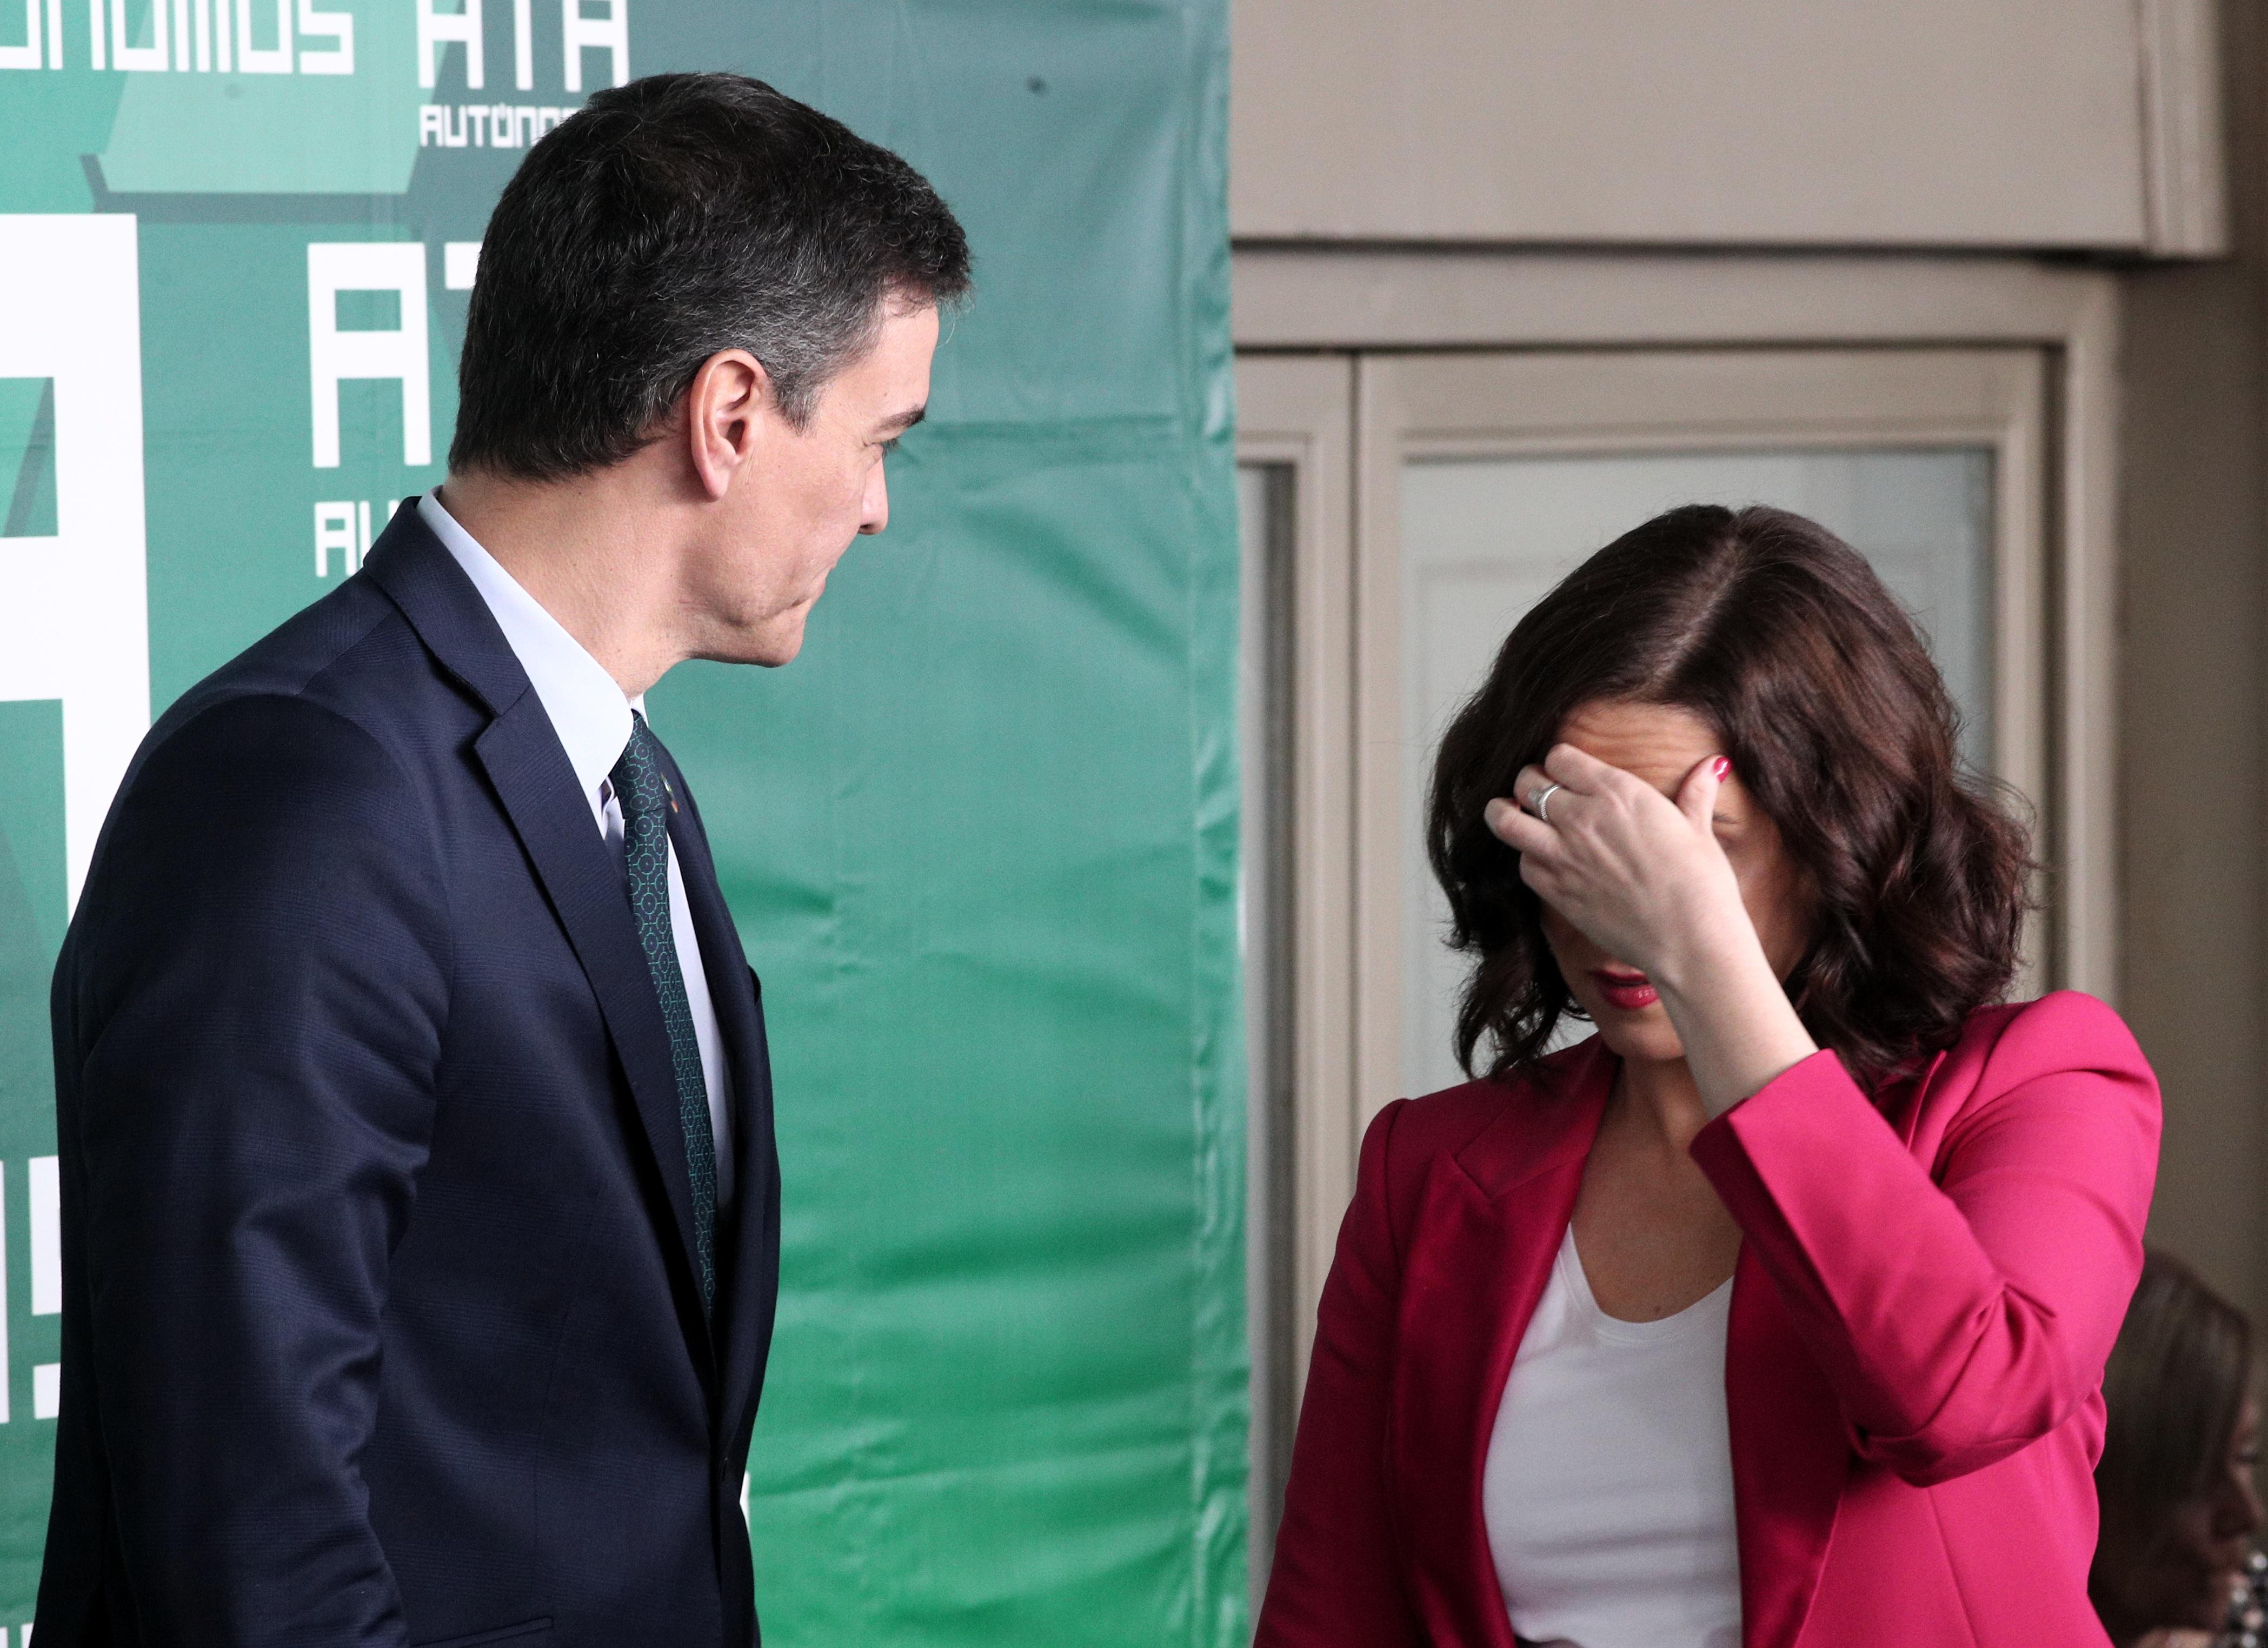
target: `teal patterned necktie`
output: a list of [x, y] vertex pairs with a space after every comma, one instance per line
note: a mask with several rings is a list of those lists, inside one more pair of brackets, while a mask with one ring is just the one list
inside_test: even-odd
[[657, 758], [658, 745], [640, 714], [633, 710], [631, 738], [609, 776], [623, 815], [629, 893], [639, 938], [669, 1038], [690, 1183], [699, 1285], [704, 1313], [712, 1307], [714, 1292], [713, 1234], [717, 1191], [714, 1142], [701, 1055], [674, 940], [669, 896], [667, 814], [674, 806]]

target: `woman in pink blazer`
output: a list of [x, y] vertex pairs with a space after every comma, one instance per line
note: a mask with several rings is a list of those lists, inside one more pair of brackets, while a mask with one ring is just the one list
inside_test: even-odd
[[[1385, 1108], [1369, 1129], [1320, 1320], [1258, 1648], [2036, 1648], [2106, 1642], [2088, 1599], [2104, 1364], [2139, 1271], [2159, 1131], [2155, 1079], [2116, 1014], [2078, 993], [1995, 1005], [2014, 975], [2030, 865], [2023, 832], [1958, 765], [1955, 713], [1914, 626], [1859, 556], [1817, 525], [1778, 511], [1691, 507], [1659, 518], [1597, 554], [1525, 618], [1442, 743], [1428, 842], [1473, 974], [1460, 1012], [1459, 1053], [1482, 1080]], [[1579, 1047], [1545, 1051], [1570, 1012], [1598, 1026]]]

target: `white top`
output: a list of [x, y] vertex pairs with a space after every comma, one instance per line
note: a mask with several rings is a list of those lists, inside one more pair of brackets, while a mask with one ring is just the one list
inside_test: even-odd
[[1676, 1315], [1645, 1324], [1609, 1318], [1595, 1303], [1569, 1228], [1513, 1363], [1486, 1457], [1483, 1490], [1485, 1527], [1513, 1630], [1528, 1642], [1566, 1648], [1739, 1648], [1742, 1611], [1724, 1373], [1731, 1280]]
[[[429, 490], [419, 501], [417, 511], [477, 588], [532, 684], [590, 804], [597, 827], [619, 857], [624, 858], [622, 814], [609, 776], [630, 739], [632, 709], [644, 712], [644, 697], [630, 701], [606, 669], [460, 525]], [[667, 872], [673, 936], [701, 1057], [715, 1146], [718, 1206], [730, 1204], [733, 1184], [727, 1068], [711, 997], [674, 842], [668, 850]]]

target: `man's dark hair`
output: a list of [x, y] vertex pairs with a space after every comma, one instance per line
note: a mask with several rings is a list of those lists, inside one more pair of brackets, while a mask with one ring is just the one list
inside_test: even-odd
[[961, 226], [928, 183], [902, 159], [763, 83], [734, 74], [667, 74], [601, 92], [534, 147], [500, 197], [484, 239], [460, 366], [460, 405], [450, 467], [534, 479], [558, 478], [621, 462], [652, 438], [705, 361], [725, 349], [743, 348], [764, 365], [782, 416], [802, 428], [827, 382], [870, 347], [890, 302], [952, 304], [969, 288], [969, 255]]

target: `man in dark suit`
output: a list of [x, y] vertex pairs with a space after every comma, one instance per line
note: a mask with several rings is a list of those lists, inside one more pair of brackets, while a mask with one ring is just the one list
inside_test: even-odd
[[441, 493], [403, 505], [359, 574], [187, 695], [149, 735], [113, 807], [59, 964], [54, 992], [65, 1293], [55, 1490], [36, 1623], [40, 1644], [747, 1644], [756, 1638], [747, 1535], [738, 1499], [774, 1315], [780, 1206], [762, 1016], [689, 787], [643, 717], [644, 691], [683, 658], [784, 664], [835, 560], [887, 519], [883, 457], [924, 405], [939, 309], [966, 291], [968, 254], [952, 214], [905, 163], [764, 85], [733, 76], [674, 76], [603, 92], [530, 152], [492, 218], [469, 310], [457, 434]]

